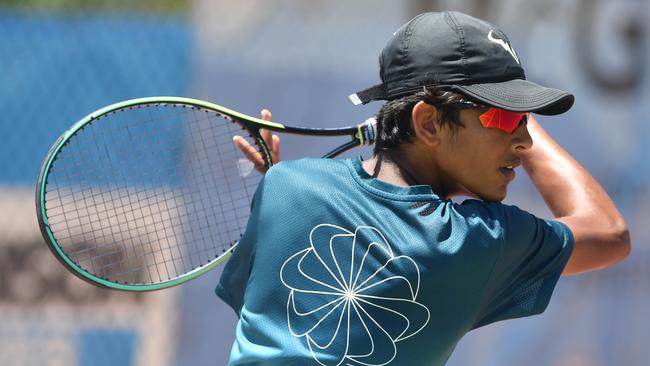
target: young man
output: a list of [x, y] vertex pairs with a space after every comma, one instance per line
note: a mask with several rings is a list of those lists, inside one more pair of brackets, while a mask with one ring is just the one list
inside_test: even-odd
[[[443, 365], [462, 336], [472, 329], [501, 320], [543, 313], [560, 275], [605, 268], [628, 256], [630, 245], [626, 224], [609, 197], [590, 174], [544, 132], [529, 112], [550, 115], [566, 112], [573, 103], [573, 95], [526, 81], [519, 59], [503, 32], [481, 20], [459, 13], [423, 13], [403, 26], [392, 37], [380, 55], [381, 84], [354, 95], [357, 101], [388, 100], [377, 115], [378, 135], [373, 157], [367, 161], [314, 159], [284, 162], [269, 169], [257, 190], [247, 230], [223, 274], [216, 291], [240, 316], [230, 361], [234, 365]], [[501, 204], [515, 175], [514, 168], [522, 165], [557, 219], [542, 220], [518, 208]], [[457, 195], [475, 197], [457, 205], [449, 199]], [[255, 161], [251, 148], [241, 140], [235, 142]], [[280, 141], [274, 138], [271, 145], [277, 151]]]

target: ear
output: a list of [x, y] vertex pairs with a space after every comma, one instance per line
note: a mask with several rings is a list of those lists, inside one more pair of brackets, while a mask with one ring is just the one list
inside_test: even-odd
[[438, 122], [438, 110], [435, 106], [428, 104], [423, 101], [419, 101], [412, 109], [412, 122], [416, 138], [429, 146], [434, 146], [440, 143], [440, 131]]

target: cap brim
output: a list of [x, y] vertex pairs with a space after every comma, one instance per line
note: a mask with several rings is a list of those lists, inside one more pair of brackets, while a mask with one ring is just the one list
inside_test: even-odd
[[572, 106], [574, 102], [574, 96], [568, 92], [556, 89], [544, 87], [533, 82], [520, 79], [515, 79], [504, 82], [466, 85], [456, 85], [451, 88], [454, 90], [460, 92], [488, 105], [512, 111], [521, 112], [533, 112], [544, 115], [555, 115], [563, 113], [569, 110]]

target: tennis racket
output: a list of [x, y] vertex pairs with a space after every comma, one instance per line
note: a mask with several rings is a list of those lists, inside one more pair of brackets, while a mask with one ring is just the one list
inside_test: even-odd
[[248, 116], [209, 102], [179, 97], [151, 97], [126, 101], [108, 106], [86, 116], [59, 137], [44, 159], [36, 189], [36, 204], [39, 226], [49, 248], [65, 267], [80, 278], [95, 285], [119, 290], [146, 291], [168, 288], [196, 278], [227, 260], [244, 231], [249, 215], [251, 198], [261, 177], [254, 169], [253, 165], [233, 143], [233, 136], [240, 135], [256, 148], [268, 168], [272, 165], [269, 148], [260, 134], [260, 129], [297, 134], [323, 136], [350, 136], [349, 140], [323, 156], [334, 157], [356, 146], [373, 144], [375, 135], [375, 123], [373, 118], [357, 126], [326, 129], [293, 127]]

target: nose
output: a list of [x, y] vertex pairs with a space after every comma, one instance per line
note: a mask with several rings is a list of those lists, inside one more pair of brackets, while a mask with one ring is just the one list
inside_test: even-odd
[[516, 130], [512, 133], [513, 139], [513, 148], [519, 152], [523, 150], [527, 150], [531, 148], [533, 144], [533, 140], [528, 131], [526, 119], [522, 119], [522, 120]]

